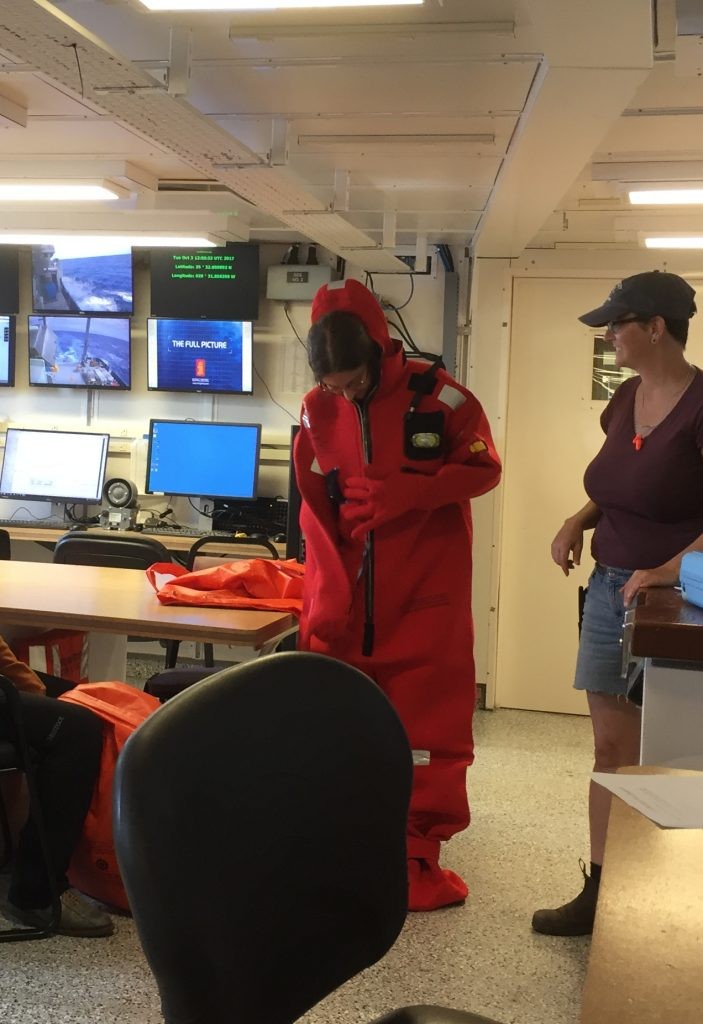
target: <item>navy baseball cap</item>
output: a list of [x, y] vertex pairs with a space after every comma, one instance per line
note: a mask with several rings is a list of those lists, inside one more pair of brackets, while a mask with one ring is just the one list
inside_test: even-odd
[[684, 279], [676, 274], [656, 270], [638, 274], [624, 279], [613, 289], [604, 303], [599, 307], [586, 313], [577, 319], [591, 327], [603, 327], [609, 322], [631, 314], [647, 316], [658, 316], [674, 320], [688, 320], [697, 311], [694, 299], [695, 291]]

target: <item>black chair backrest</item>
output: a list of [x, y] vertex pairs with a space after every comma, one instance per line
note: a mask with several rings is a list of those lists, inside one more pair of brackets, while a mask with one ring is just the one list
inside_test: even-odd
[[161, 542], [152, 538], [111, 536], [85, 533], [67, 533], [59, 539], [54, 550], [53, 562], [83, 565], [90, 565], [137, 569], [145, 569], [157, 562], [172, 562], [170, 554]]
[[131, 736], [119, 758], [115, 783], [114, 836], [123, 879], [146, 956], [159, 985], [166, 1023], [229, 1024], [234, 1020], [289, 1024], [354, 974], [377, 961], [391, 947], [403, 925], [407, 909], [406, 825], [412, 775], [411, 749], [397, 715], [381, 691], [360, 671], [322, 655], [291, 651], [229, 668], [174, 697]]
[[11, 560], [11, 545], [10, 536], [7, 530], [3, 529], [0, 529], [0, 560]]
[[190, 548], [186, 557], [185, 563], [187, 568], [192, 569], [196, 559], [199, 555], [206, 556], [208, 546], [214, 550], [222, 550], [227, 547], [258, 546], [264, 547], [273, 559], [279, 559], [279, 554], [274, 544], [265, 537], [227, 537], [206, 535], [196, 540]]

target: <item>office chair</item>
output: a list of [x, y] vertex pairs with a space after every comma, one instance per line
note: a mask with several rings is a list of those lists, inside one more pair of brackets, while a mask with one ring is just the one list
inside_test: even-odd
[[[21, 773], [25, 775], [29, 798], [29, 814], [33, 819], [40, 841], [45, 866], [52, 890], [52, 918], [45, 927], [37, 926], [16, 927], [0, 930], [0, 942], [28, 940], [48, 937], [56, 931], [60, 920], [60, 898], [54, 884], [54, 876], [47, 843], [43, 817], [39, 801], [32, 754], [24, 730], [21, 703], [16, 689], [6, 677], [0, 675], [0, 702], [7, 711], [13, 737], [12, 741], [0, 739], [0, 774]], [[3, 854], [0, 867], [4, 867], [12, 857], [12, 839], [3, 792], [0, 786], [0, 830], [2, 834]]]
[[11, 560], [11, 544], [9, 532], [4, 529], [0, 529], [0, 560]]
[[[179, 640], [168, 640], [166, 645], [165, 668], [151, 676], [145, 683], [145, 692], [157, 697], [162, 703], [194, 684], [214, 673], [215, 669], [213, 644], [204, 643], [203, 666], [176, 667], [180, 644]], [[278, 560], [278, 552], [274, 544], [265, 537], [225, 537], [206, 535], [196, 540], [191, 546], [185, 558], [185, 567], [191, 571], [224, 561], [232, 561], [232, 557], [238, 557], [233, 553], [223, 553], [229, 548], [259, 546], [267, 550], [271, 558]]]
[[170, 554], [161, 542], [149, 537], [140, 537], [83, 533], [69, 533], [61, 537], [56, 544], [53, 555], [53, 562], [69, 564], [103, 566], [145, 570], [155, 562], [172, 562]]
[[[390, 949], [403, 926], [407, 909], [406, 824], [412, 777], [411, 751], [399, 718], [381, 691], [360, 671], [323, 655], [288, 651], [225, 669], [168, 702], [130, 737], [120, 756], [115, 777], [114, 836], [121, 872], [144, 951], [158, 984], [166, 1024], [229, 1024], [238, 1019], [264, 1024], [290, 1024], [355, 974], [379, 960]], [[386, 1017], [387, 1024], [476, 1024], [485, 1019], [453, 1011], [412, 1007]]]

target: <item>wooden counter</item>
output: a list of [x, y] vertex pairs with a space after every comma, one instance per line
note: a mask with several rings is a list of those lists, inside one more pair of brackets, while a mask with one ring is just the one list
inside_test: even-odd
[[690, 604], [674, 588], [651, 588], [641, 592], [637, 606], [628, 612], [626, 618], [626, 630], [632, 655], [644, 658], [656, 658], [703, 662], [703, 609]]
[[[703, 1018], [703, 830], [662, 829], [618, 798], [613, 797], [608, 829], [598, 908], [582, 1002], [581, 1024], [699, 1024]], [[671, 769], [625, 768], [625, 773], [671, 773]]]

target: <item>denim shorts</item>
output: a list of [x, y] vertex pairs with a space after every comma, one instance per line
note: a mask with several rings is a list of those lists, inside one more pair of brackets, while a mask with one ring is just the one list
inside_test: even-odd
[[574, 688], [611, 695], [626, 695], [628, 686], [627, 680], [621, 676], [622, 668], [622, 633], [625, 611], [621, 589], [634, 571], [597, 565], [589, 579], [584, 609], [575, 675]]

